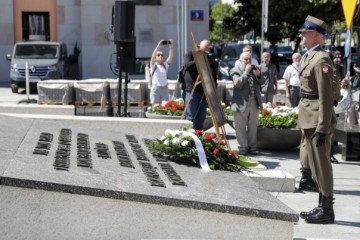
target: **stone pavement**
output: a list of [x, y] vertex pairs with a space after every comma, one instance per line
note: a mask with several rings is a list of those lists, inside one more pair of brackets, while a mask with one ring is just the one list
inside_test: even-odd
[[[333, 164], [334, 180], [334, 192], [335, 202], [334, 206], [335, 214], [335, 224], [325, 225], [318, 225], [308, 224], [301, 218], [294, 228], [294, 239], [305, 239], [309, 240], [314, 239], [360, 239], [360, 158], [358, 162], [347, 162], [341, 160], [341, 144], [334, 149], [334, 156], [339, 160], [339, 164]], [[252, 160], [258, 161], [269, 169], [277, 169], [286, 171], [295, 177], [297, 188], [301, 175], [300, 170], [299, 153], [299, 149], [297, 148], [288, 151], [280, 152], [260, 150], [258, 155], [250, 156]], [[298, 213], [309, 210], [315, 207], [318, 200], [318, 193], [304, 192], [299, 192], [294, 189], [294, 192], [272, 192], [273, 195]], [[231, 148], [236, 149], [237, 145], [234, 130], [230, 126], [226, 125], [225, 130], [229, 138]]]
[[[122, 224], [130, 228], [136, 228], [136, 223], [126, 224], [120, 219], [127, 214], [133, 214], [141, 216], [141, 207], [131, 205], [132, 211], [125, 205], [119, 205], [116, 200], [99, 198], [81, 195], [11, 187], [0, 185], [0, 205], [1, 239], [27, 239], [26, 233], [32, 232], [34, 236], [39, 235], [38, 239], [45, 236], [51, 236], [55, 233], [61, 231], [74, 232], [74, 239], [94, 239], [95, 235], [99, 240], [101, 235], [105, 239], [114, 239]], [[336, 216], [335, 224], [329, 225], [314, 225], [306, 224], [301, 218], [294, 228], [294, 239], [360, 239], [360, 162], [345, 162], [341, 160], [340, 148], [336, 147], [336, 156], [340, 164], [333, 164], [334, 173], [335, 203], [334, 207]], [[252, 159], [258, 161], [269, 169], [276, 169], [283, 170], [295, 176], [297, 185], [300, 178], [298, 148], [284, 152], [260, 151], [259, 155], [251, 157]], [[284, 192], [271, 192], [274, 196], [298, 213], [303, 210], [311, 210], [317, 202], [317, 193]], [[12, 94], [9, 88], [0, 89], [0, 105], [4, 102], [17, 104], [26, 95]], [[236, 141], [230, 126], [225, 126], [231, 146], [235, 149]], [[164, 212], [153, 223], [153, 227], [168, 227], [173, 224], [160, 224]], [[161, 212], [161, 206], [148, 204], [149, 211]], [[239, 236], [239, 239], [246, 239], [246, 236]], [[10, 95], [4, 99], [5, 94]], [[141, 205], [146, 203], [138, 203]], [[172, 220], [164, 218], [168, 221]]]

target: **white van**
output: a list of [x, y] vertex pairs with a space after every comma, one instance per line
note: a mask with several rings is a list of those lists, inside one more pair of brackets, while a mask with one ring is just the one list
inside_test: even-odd
[[66, 79], [68, 75], [68, 61], [67, 48], [65, 43], [41, 41], [30, 41], [28, 42], [19, 42], [15, 44], [12, 55], [8, 53], [6, 56], [7, 60], [11, 61], [10, 72], [11, 88], [13, 93], [17, 93], [20, 86], [21, 87], [25, 87], [25, 66], [28, 62], [30, 87], [36, 87], [38, 81], [53, 79]]

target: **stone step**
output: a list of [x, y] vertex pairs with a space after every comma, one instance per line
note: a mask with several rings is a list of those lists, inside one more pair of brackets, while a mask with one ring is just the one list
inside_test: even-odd
[[267, 191], [272, 192], [294, 192], [295, 190], [295, 177], [287, 172], [283, 170], [272, 170], [266, 169], [268, 170], [255, 170], [251, 172], [244, 172], [245, 175], [249, 177], [254, 181], [259, 184], [260, 188]]

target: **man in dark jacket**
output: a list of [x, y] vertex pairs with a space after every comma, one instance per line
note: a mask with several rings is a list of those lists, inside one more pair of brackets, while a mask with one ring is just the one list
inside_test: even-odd
[[[190, 51], [185, 55], [184, 64], [184, 70], [185, 92], [185, 103], [188, 104], [185, 115], [185, 118], [193, 122], [193, 128], [196, 130], [203, 130], [203, 124], [206, 117], [206, 113], [207, 103], [203, 88], [201, 82], [195, 88], [193, 94], [191, 94], [192, 90], [199, 75], [196, 66], [193, 56], [192, 52]], [[208, 53], [208, 59], [210, 67], [212, 71], [213, 78], [216, 84], [217, 65], [215, 59], [211, 57], [209, 53], [212, 47], [209, 40], [204, 40], [200, 42], [200, 50]]]

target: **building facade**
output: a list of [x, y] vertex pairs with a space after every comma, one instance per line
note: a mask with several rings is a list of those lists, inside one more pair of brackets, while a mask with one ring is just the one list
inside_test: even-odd
[[[6, 60], [5, 55], [12, 52], [14, 43], [21, 41], [36, 40], [58, 41], [66, 43], [68, 47], [68, 53], [72, 55], [75, 44], [81, 51], [79, 58], [79, 79], [100, 78], [115, 78], [116, 76], [111, 70], [111, 65], [114, 66], [116, 59], [115, 54], [116, 46], [112, 39], [113, 7], [116, 0], [0, 0], [0, 28], [3, 32], [0, 36], [0, 59], [0, 82], [10, 82], [9, 77], [10, 62]], [[159, 40], [164, 39], [174, 39], [174, 58], [169, 70], [168, 79], [175, 79], [185, 51], [194, 49], [190, 33], [194, 34], [196, 42], [209, 37], [209, 0], [158, 0], [156, 1], [139, 1], [135, 8], [135, 24], [134, 31], [136, 39], [136, 52], [137, 62], [142, 63], [150, 57]], [[141, 79], [141, 63], [138, 70]], [[166, 56], [167, 48], [162, 49]]]

